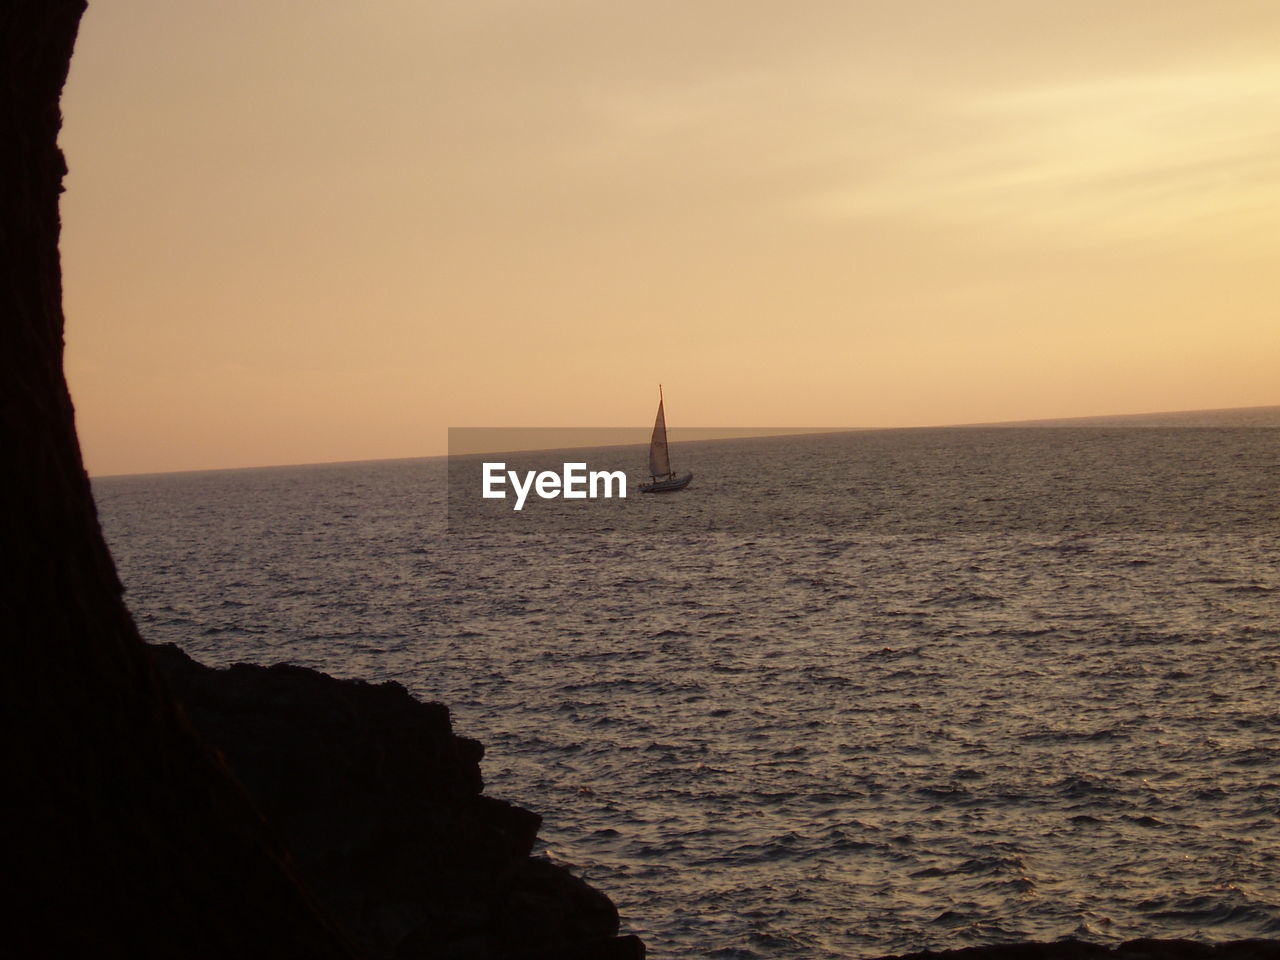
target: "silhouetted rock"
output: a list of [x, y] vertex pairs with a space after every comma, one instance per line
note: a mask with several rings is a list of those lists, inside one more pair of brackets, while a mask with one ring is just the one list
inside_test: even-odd
[[153, 647], [153, 656], [186, 707], [192, 726], [219, 752], [282, 837], [298, 869], [322, 903], [363, 950], [376, 957], [547, 957], [616, 958], [643, 956], [643, 948], [635, 938], [616, 938], [619, 915], [609, 899], [557, 865], [530, 856], [541, 818], [522, 808], [481, 795], [481, 744], [454, 734], [444, 705], [417, 701], [398, 684], [338, 680], [303, 667], [236, 665], [221, 671], [202, 666], [173, 646]]
[[5, 892], [0, 899], [0, 953], [7, 957], [203, 958], [349, 958], [351, 951], [298, 882], [257, 811], [217, 760], [192, 736], [168, 690], [152, 670], [145, 648], [121, 597], [121, 588], [101, 532], [76, 437], [73, 408], [62, 371], [63, 323], [58, 200], [66, 167], [57, 143], [61, 119], [59, 100], [84, 4], [83, 0], [5, 0], [0, 15], [0, 558], [0, 760], [3, 800], [0, 830]]
[[1180, 939], [1137, 939], [1112, 946], [1069, 940], [1046, 943], [1026, 943], [971, 947], [953, 950], [921, 952], [885, 958], [881, 960], [1280, 960], [1280, 941], [1256, 939], [1210, 944]]

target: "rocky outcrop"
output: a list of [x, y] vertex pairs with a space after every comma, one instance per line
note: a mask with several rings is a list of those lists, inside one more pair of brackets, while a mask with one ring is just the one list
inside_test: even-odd
[[153, 648], [153, 657], [185, 706], [193, 728], [218, 751], [277, 830], [296, 867], [325, 908], [368, 956], [389, 958], [504, 957], [641, 957], [644, 949], [635, 937], [618, 938], [618, 913], [609, 899], [555, 864], [530, 856], [541, 819], [530, 811], [481, 794], [481, 744], [454, 734], [444, 705], [416, 701], [399, 684], [338, 680], [302, 667], [236, 665], [223, 671], [203, 667], [173, 646]]
[[1047, 943], [1028, 943], [981, 946], [942, 951], [927, 951], [894, 957], [886, 957], [881, 960], [1280, 960], [1280, 941], [1258, 939], [1209, 944], [1186, 940], [1137, 939], [1112, 946], [1069, 940]]

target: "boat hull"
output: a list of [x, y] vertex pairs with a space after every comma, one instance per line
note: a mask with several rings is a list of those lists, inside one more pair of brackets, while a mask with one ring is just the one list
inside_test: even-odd
[[651, 493], [670, 492], [682, 489], [689, 484], [694, 474], [690, 472], [681, 476], [677, 476], [667, 479], [640, 484], [638, 490], [643, 493]]

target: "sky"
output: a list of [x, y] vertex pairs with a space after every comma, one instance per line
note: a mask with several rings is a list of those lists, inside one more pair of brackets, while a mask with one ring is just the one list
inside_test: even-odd
[[338, 3], [321, 0], [98, 0], [85, 13], [63, 102], [68, 177], [62, 203], [66, 362], [86, 464], [95, 475], [444, 454], [448, 427], [649, 425], [662, 382], [672, 426], [891, 427], [1280, 404], [1280, 49], [1280, 6], [1269, 0], [1076, 0], [795, 0], [487, 0]]

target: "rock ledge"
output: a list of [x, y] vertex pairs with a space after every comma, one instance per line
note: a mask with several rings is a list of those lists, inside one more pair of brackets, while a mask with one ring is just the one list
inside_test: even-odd
[[283, 841], [295, 869], [363, 953], [375, 958], [414, 960], [418, 958], [559, 958], [639, 960], [645, 951], [637, 937], [618, 937], [619, 914], [610, 899], [553, 863], [530, 855], [541, 820], [536, 814], [482, 794], [481, 744], [454, 734], [446, 706], [415, 700], [401, 685], [336, 679], [309, 669], [286, 665], [267, 667], [239, 664], [220, 671], [201, 665], [172, 645], [151, 647], [154, 662], [169, 681], [197, 734], [219, 753]]
[[1110, 946], [1074, 940], [1040, 943], [1035, 942], [972, 947], [941, 951], [926, 951], [886, 958], [881, 960], [1280, 960], [1280, 941], [1261, 939], [1244, 940], [1210, 944], [1181, 939], [1137, 939]]

